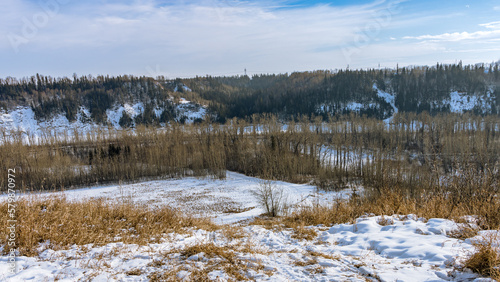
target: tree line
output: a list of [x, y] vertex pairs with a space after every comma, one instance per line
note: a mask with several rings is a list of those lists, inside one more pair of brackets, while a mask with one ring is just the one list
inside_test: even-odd
[[[450, 92], [457, 91], [470, 98], [479, 97], [486, 102], [468, 111], [477, 114], [497, 114], [500, 110], [500, 79], [499, 62], [488, 65], [436, 64], [435, 66], [407, 67], [392, 69], [343, 70], [329, 71], [298, 72], [289, 74], [267, 74], [248, 76], [214, 77], [209, 76], [186, 79], [171, 79], [128, 76], [74, 76], [70, 78], [55, 78], [39, 75], [21, 79], [10, 78], [0, 79], [0, 108], [12, 108], [20, 105], [31, 106], [38, 120], [50, 119], [54, 114], [63, 114], [71, 121], [75, 120], [82, 105], [89, 110], [91, 119], [98, 123], [107, 124], [106, 111], [116, 105], [127, 103], [143, 102], [145, 110], [159, 108], [163, 110], [161, 116], [151, 115], [151, 111], [145, 112], [132, 123], [125, 113], [121, 123], [126, 126], [134, 124], [156, 125], [173, 121], [176, 117], [174, 100], [181, 97], [209, 106], [210, 118], [221, 123], [233, 118], [248, 118], [255, 114], [273, 114], [284, 120], [290, 120], [305, 115], [312, 119], [316, 116], [321, 116], [325, 120], [331, 116], [347, 115], [354, 111], [359, 114], [380, 119], [388, 118], [394, 114], [393, 106], [377, 93], [377, 89], [394, 95], [394, 104], [399, 111], [419, 113], [427, 112], [433, 115], [450, 112], [450, 105], [442, 102], [450, 97]], [[354, 110], [346, 106], [353, 102], [362, 106]]]

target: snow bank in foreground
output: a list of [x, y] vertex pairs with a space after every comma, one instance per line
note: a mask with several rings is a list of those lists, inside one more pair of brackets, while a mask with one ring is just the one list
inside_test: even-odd
[[[206, 270], [210, 279], [217, 281], [231, 280], [231, 273], [225, 271], [224, 263], [230, 263], [223, 258], [200, 253], [182, 256], [183, 250], [194, 245], [212, 244], [232, 253], [243, 276], [251, 280], [262, 281], [492, 281], [467, 272], [456, 271], [473, 247], [470, 240], [461, 241], [446, 235], [458, 227], [454, 222], [443, 219], [422, 219], [413, 215], [401, 216], [366, 216], [359, 218], [352, 224], [340, 224], [329, 227], [323, 226], [305, 226], [315, 234], [311, 240], [297, 239], [294, 230], [284, 229], [268, 230], [260, 226], [249, 226], [242, 222], [263, 213], [251, 192], [259, 187], [262, 180], [229, 171], [226, 180], [217, 180], [194, 178], [174, 179], [73, 190], [62, 193], [70, 200], [102, 198], [112, 201], [129, 202], [146, 208], [169, 205], [187, 213], [198, 213], [204, 216], [213, 216], [218, 223], [231, 224], [228, 228], [232, 233], [240, 227], [242, 236], [228, 236], [226, 230], [210, 231], [192, 229], [186, 233], [165, 234], [160, 238], [151, 238], [152, 243], [142, 246], [118, 242], [100, 246], [72, 246], [67, 250], [55, 250], [48, 248], [48, 242], [40, 244], [40, 254], [35, 257], [17, 257], [18, 272], [13, 275], [8, 274], [7, 256], [0, 258], [0, 281], [53, 281], [57, 279], [64, 281], [76, 281], [88, 279], [92, 281], [146, 281], [151, 276], [171, 273], [177, 281], [190, 276], [193, 272]], [[289, 202], [296, 205], [329, 204], [336, 198], [347, 198], [353, 191], [318, 193], [314, 186], [275, 182], [289, 194]], [[481, 231], [485, 234], [493, 231]]]
[[[453, 266], [464, 257], [464, 252], [471, 249], [471, 245], [463, 241], [447, 237], [446, 233], [453, 229], [455, 224], [449, 220], [437, 219], [423, 220], [411, 215], [388, 217], [384, 219], [389, 225], [381, 224], [381, 217], [369, 217], [359, 218], [355, 224], [342, 224], [327, 228], [319, 226], [310, 228], [319, 234], [312, 240], [293, 239], [293, 230], [271, 231], [258, 226], [249, 226], [243, 227], [244, 238], [227, 238], [222, 231], [210, 232], [202, 230], [193, 230], [187, 234], [167, 234], [156, 243], [143, 246], [119, 243], [114, 243], [103, 246], [73, 246], [68, 250], [41, 249], [39, 257], [18, 257], [18, 273], [14, 275], [7, 275], [7, 264], [4, 257], [0, 266], [0, 279], [14, 281], [52, 281], [56, 278], [66, 281], [75, 281], [93, 276], [93, 281], [146, 281], [149, 275], [170, 272], [178, 278], [188, 277], [192, 272], [207, 269], [208, 277], [220, 281], [227, 281], [230, 274], [226, 273], [223, 267], [207, 268], [225, 262], [222, 257], [212, 257], [202, 252], [184, 258], [181, 251], [190, 246], [210, 243], [235, 252], [235, 260], [245, 266], [242, 274], [247, 278], [259, 281], [493, 281], [488, 279], [479, 279], [476, 274], [456, 271]], [[237, 248], [246, 245], [252, 250]]]

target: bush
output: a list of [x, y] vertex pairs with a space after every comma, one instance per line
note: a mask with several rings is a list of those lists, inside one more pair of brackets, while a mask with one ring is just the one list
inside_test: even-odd
[[288, 201], [288, 197], [283, 188], [283, 187], [277, 185], [271, 181], [267, 180], [260, 183], [259, 188], [255, 191], [253, 193], [259, 203], [260, 206], [265, 209], [268, 216], [275, 217], [281, 215], [286, 214], [289, 208]]

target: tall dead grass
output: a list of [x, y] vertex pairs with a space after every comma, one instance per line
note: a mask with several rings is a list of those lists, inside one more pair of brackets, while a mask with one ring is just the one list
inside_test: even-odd
[[[34, 197], [20, 199], [16, 204], [16, 246], [21, 255], [33, 256], [38, 254], [39, 243], [50, 243], [46, 246], [54, 249], [63, 248], [75, 244], [79, 245], [92, 244], [100, 245], [118, 241], [126, 243], [144, 244], [159, 240], [163, 234], [171, 232], [183, 232], [185, 228], [194, 227], [209, 230], [219, 228], [208, 219], [188, 216], [184, 213], [167, 207], [150, 210], [146, 208], [126, 203], [112, 203], [97, 199], [78, 201], [70, 201], [62, 197]], [[4, 201], [0, 205], [0, 244], [6, 246], [7, 230], [8, 203]], [[4, 248], [5, 252], [10, 248]]]
[[367, 197], [354, 196], [347, 200], [338, 200], [327, 206], [315, 206], [303, 207], [289, 215], [280, 219], [281, 222], [291, 227], [302, 224], [309, 225], [315, 225], [322, 224], [327, 225], [353, 222], [362, 215], [371, 214], [379, 215], [408, 214], [415, 214], [420, 217], [429, 218], [444, 218], [458, 221], [462, 220], [463, 216], [475, 215], [478, 219], [479, 226], [483, 229], [492, 229], [500, 227], [500, 215], [497, 210], [500, 210], [500, 199], [489, 200], [485, 201], [481, 195], [470, 199], [458, 202], [456, 200], [445, 195], [436, 195], [419, 199], [407, 197], [404, 193], [393, 190], [391, 186], [382, 189], [380, 195]]
[[500, 240], [499, 233], [485, 235], [472, 241], [475, 249], [469, 256], [465, 262], [464, 267], [469, 269], [484, 276], [488, 276], [496, 280], [496, 281], [500, 281]]

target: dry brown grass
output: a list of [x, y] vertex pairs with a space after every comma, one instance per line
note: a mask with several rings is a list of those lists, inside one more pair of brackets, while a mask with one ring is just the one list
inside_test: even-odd
[[263, 250], [258, 246], [254, 245], [252, 241], [242, 229], [236, 227], [236, 232], [228, 231], [229, 226], [223, 226], [216, 234], [224, 237], [217, 241], [225, 242], [217, 245], [213, 242], [200, 242], [174, 249], [161, 253], [162, 259], [154, 261], [153, 265], [168, 266], [167, 269], [158, 270], [148, 275], [148, 278], [152, 281], [177, 281], [182, 280], [176, 275], [182, 270], [187, 271], [183, 281], [213, 281], [214, 276], [209, 275], [214, 271], [222, 271], [226, 277], [228, 281], [247, 281], [250, 269], [272, 277], [272, 271], [265, 269], [260, 260], [256, 258], [256, 254], [269, 255], [268, 251]]
[[321, 257], [326, 259], [335, 260], [340, 260], [341, 256], [339, 255], [332, 255], [319, 252], [312, 251], [308, 251], [307, 254], [314, 257]]
[[308, 259], [304, 261], [302, 261], [298, 260], [293, 263], [295, 266], [304, 267], [317, 264], [319, 262], [315, 259]]
[[[444, 218], [459, 221], [461, 217], [468, 215], [474, 214], [478, 216], [479, 227], [482, 229], [494, 229], [500, 227], [500, 198], [483, 194], [479, 191], [474, 196], [458, 201], [453, 198], [446, 197], [441, 194], [436, 194], [418, 199], [409, 197], [403, 192], [387, 187], [382, 189], [377, 194], [364, 197], [354, 196], [347, 200], [338, 200], [330, 205], [326, 206], [317, 205], [315, 206], [303, 207], [287, 216], [274, 219], [258, 218], [253, 224], [275, 229], [280, 226], [291, 228], [295, 229], [300, 226], [309, 226], [322, 224], [328, 226], [335, 224], [352, 223], [358, 218], [366, 214], [384, 215], [403, 214], [415, 214], [419, 217], [430, 218]], [[378, 224], [390, 224], [383, 220]]]
[[[247, 271], [250, 269], [257, 271], [261, 271], [265, 268], [261, 264], [250, 263], [244, 259], [238, 257], [239, 252], [240, 253], [254, 254], [260, 252], [252, 248], [249, 244], [237, 245], [227, 245], [219, 246], [212, 243], [199, 243], [184, 248], [180, 250], [174, 250], [167, 254], [164, 254], [167, 256], [176, 253], [180, 253], [181, 259], [178, 263], [185, 266], [187, 259], [195, 255], [199, 255], [199, 259], [203, 258], [204, 263], [203, 267], [190, 270], [188, 281], [210, 281], [208, 274], [215, 270], [223, 270], [225, 274], [229, 276], [231, 281], [245, 281], [249, 280], [246, 276]], [[171, 272], [160, 274], [161, 280], [156, 280], [158, 274], [154, 274], [155, 277], [149, 277], [154, 281], [170, 281], [170, 280], [176, 272], [169, 271]]]
[[142, 270], [137, 268], [135, 269], [133, 269], [126, 272], [127, 275], [132, 276], [140, 276], [142, 274]]
[[324, 267], [317, 265], [319, 266], [314, 266], [307, 269], [308, 272], [312, 275], [322, 274], [326, 272], [325, 271]]
[[446, 234], [450, 237], [458, 239], [463, 240], [470, 238], [471, 238], [477, 235], [479, 230], [477, 227], [472, 226], [469, 224], [460, 224], [456, 229], [452, 230]]
[[253, 219], [249, 224], [254, 225], [258, 225], [270, 230], [280, 231], [289, 226], [285, 226], [283, 221], [282, 218], [278, 217], [273, 217], [261, 216]]
[[188, 258], [194, 255], [198, 254], [203, 253], [205, 257], [212, 258], [216, 257], [221, 258], [230, 263], [235, 263], [236, 259], [235, 258], [236, 256], [234, 252], [226, 247], [218, 246], [212, 243], [207, 243], [203, 244], [198, 244], [190, 246], [181, 251], [181, 256]]
[[[126, 243], [145, 244], [152, 241], [152, 237], [158, 240], [163, 234], [171, 232], [184, 232], [187, 227], [195, 227], [207, 230], [214, 230], [219, 228], [208, 219], [191, 217], [168, 207], [151, 210], [129, 204], [112, 203], [97, 199], [78, 201], [69, 201], [63, 197], [21, 198], [16, 204], [17, 227], [16, 232], [16, 243], [21, 255], [26, 255], [30, 256], [37, 255], [39, 243], [50, 241], [50, 248], [63, 248], [75, 244], [79, 245], [92, 244], [101, 245], [118, 241]], [[6, 245], [7, 217], [7, 202], [1, 202], [0, 207], [0, 243]]]
[[494, 235], [490, 234], [482, 237], [482, 238], [472, 241], [475, 251], [471, 253], [467, 260], [465, 261], [464, 266], [481, 275], [490, 277], [500, 282], [500, 239], [498, 233]]
[[221, 234], [226, 238], [229, 240], [235, 240], [244, 238], [248, 236], [248, 233], [242, 228], [238, 226], [237, 226], [226, 225], [221, 227]]
[[314, 229], [310, 228], [306, 228], [304, 225], [300, 225], [295, 228], [294, 227], [293, 233], [291, 237], [295, 239], [302, 240], [310, 240], [308, 241], [314, 240], [318, 235], [317, 233]]
[[395, 224], [394, 223], [394, 220], [392, 218], [384, 216], [383, 214], [377, 221], [378, 224], [382, 226], [386, 226]]

